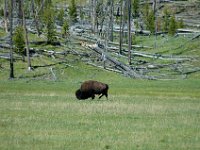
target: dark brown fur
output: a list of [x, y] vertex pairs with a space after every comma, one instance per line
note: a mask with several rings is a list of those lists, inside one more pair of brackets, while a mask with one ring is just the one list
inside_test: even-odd
[[77, 90], [75, 94], [77, 98], [78, 99], [80, 100], [90, 98], [90, 96], [93, 100], [95, 98], [95, 94], [100, 95], [99, 98], [99, 99], [103, 96], [105, 95], [107, 99], [108, 97], [108, 89], [109, 89], [108, 85], [97, 81], [89, 80], [90, 81], [86, 81], [83, 83], [82, 84], [80, 88], [80, 89]]

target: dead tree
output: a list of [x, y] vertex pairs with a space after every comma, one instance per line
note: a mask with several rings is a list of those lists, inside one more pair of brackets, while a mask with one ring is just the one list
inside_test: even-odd
[[152, 7], [154, 13], [155, 19], [155, 41], [154, 46], [156, 49], [157, 45], [157, 37], [158, 25], [157, 12], [157, 0], [153, 0], [153, 6], [152, 4], [153, 9]]
[[34, 20], [37, 32], [37, 33], [39, 37], [41, 33], [40, 30], [38, 20], [38, 16], [35, 10], [35, 4], [34, 0], [32, 0], [31, 3], [31, 7]]
[[92, 27], [94, 34], [97, 30], [97, 26], [96, 25], [97, 21], [96, 12], [96, 0], [91, 0], [91, 6], [92, 10], [91, 13], [92, 23]]
[[24, 3], [23, 0], [18, 0], [18, 10], [19, 8], [18, 13], [18, 15], [19, 19], [18, 17], [19, 21], [19, 24], [22, 25], [23, 25], [23, 7]]
[[124, 33], [125, 28], [124, 30], [126, 20], [127, 10], [126, 12], [127, 8], [127, 1], [125, 0], [121, 0], [121, 10], [120, 25], [120, 42], [119, 46], [120, 44], [119, 53], [121, 54], [124, 41], [124, 38], [126, 35], [125, 31]]
[[131, 64], [131, 38], [132, 40], [131, 36], [132, 38], [131, 33], [131, 15], [132, 17], [131, 12], [131, 0], [128, 0], [128, 48], [129, 52], [128, 55], [128, 61], [130, 66]]
[[21, 0], [22, 5], [21, 5], [23, 20], [23, 25], [25, 34], [25, 38], [26, 50], [27, 59], [28, 65], [28, 70], [31, 70], [31, 64], [29, 52], [29, 46], [28, 33], [26, 25], [25, 15], [24, 10], [23, 4], [24, 6], [24, 2], [25, 1]]
[[30, 28], [34, 22], [36, 27], [36, 29], [39, 37], [41, 34], [41, 30], [39, 26], [39, 18], [38, 20], [39, 16], [39, 13], [44, 12], [44, 6], [46, 1], [44, 0], [41, 1], [38, 7], [39, 7], [37, 11], [35, 11], [36, 9], [35, 10], [34, 0], [32, 0], [32, 3], [31, 1], [33, 15], [34, 17], [32, 18], [34, 18], [31, 24], [30, 23]]
[[14, 68], [13, 53], [13, 43], [12, 39], [13, 35], [13, 8], [14, 0], [9, 1], [11, 2], [10, 15], [10, 48], [11, 46], [10, 51], [10, 74], [9, 78], [12, 79], [14, 78]]
[[108, 4], [109, 2], [109, 7], [108, 5], [109, 9], [109, 40], [112, 41], [113, 41], [113, 26], [114, 18], [113, 20], [114, 6], [114, 1], [113, 0], [109, 0]]
[[7, 0], [4, 0], [4, 27], [6, 32], [8, 32], [8, 17], [7, 19], [8, 15], [8, 5]]
[[122, 29], [122, 22], [123, 24], [122, 20], [123, 20], [122, 14], [124, 1], [122, 0], [120, 2], [120, 31], [119, 35], [120, 33], [119, 42], [119, 54], [121, 54], [122, 50], [122, 46], [123, 42], [122, 44], [123, 39], [122, 41], [123, 36]]

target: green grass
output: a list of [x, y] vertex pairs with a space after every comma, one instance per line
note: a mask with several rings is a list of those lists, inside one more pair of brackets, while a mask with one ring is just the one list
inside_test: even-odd
[[103, 78], [110, 84], [109, 97], [108, 101], [104, 96], [101, 100], [95, 99], [96, 100], [77, 101], [74, 95], [74, 91], [78, 88], [80, 84], [70, 79], [56, 82], [50, 81], [19, 80], [9, 81], [0, 81], [0, 87], [1, 91], [0, 96], [0, 149], [71, 149], [90, 150], [114, 149], [125, 150], [132, 149], [153, 150], [157, 149], [182, 150], [194, 150], [200, 148], [200, 102], [199, 104], [200, 95], [199, 91], [200, 87], [200, 80], [154, 81], [135, 80], [116, 76], [112, 78], [108, 77]]
[[[119, 150], [192, 150], [200, 149], [200, 91], [200, 83], [199, 72], [189, 75], [186, 80], [151, 81], [147, 80], [139, 80], [128, 78], [118, 74], [106, 71], [89, 66], [82, 62], [81, 58], [70, 54], [65, 57], [60, 57], [55, 59], [41, 55], [41, 56], [31, 58], [32, 66], [41, 66], [31, 71], [27, 71], [27, 64], [17, 59], [14, 64], [15, 72], [15, 80], [8, 80], [9, 74], [9, 61], [2, 59], [0, 61], [1, 66], [0, 72], [0, 149], [21, 149], [58, 149], [81, 150], [102, 150], [106, 149]], [[80, 86], [81, 82], [89, 79], [98, 80], [109, 84], [109, 97], [108, 101], [104, 96], [101, 100], [96, 99], [92, 100], [80, 101], [76, 100], [74, 93]], [[153, 49], [143, 50], [148, 52], [169, 54], [182, 52], [186, 54], [199, 57], [199, 44], [197, 40], [185, 44], [185, 47], [176, 49], [181, 43], [182, 37], [177, 38], [171, 38], [169, 43], [158, 49]], [[145, 45], [152, 46], [153, 37], [142, 39]], [[170, 63], [162, 60], [144, 59], [154, 63]], [[65, 63], [46, 67], [44, 65], [57, 63], [60, 61], [65, 61]], [[49, 69], [52, 68], [57, 78], [56, 81]], [[194, 66], [199, 66], [199, 61], [194, 61]], [[159, 37], [159, 45], [163, 39]], [[51, 48], [47, 45], [45, 49]], [[193, 53], [189, 53], [191, 49]], [[164, 72], [168, 72], [167, 68]], [[183, 40], [188, 42], [188, 39]]]
[[[83, 63], [84, 58], [69, 54], [66, 56], [57, 56], [56, 59], [42, 55], [35, 57], [31, 57], [32, 66], [41, 66], [31, 71], [27, 71], [27, 64], [19, 60], [14, 60], [15, 80], [8, 80], [9, 76], [9, 61], [4, 59], [0, 59], [0, 149], [16, 150], [37, 149], [98, 150], [110, 149], [115, 150], [200, 150], [200, 76], [199, 72], [188, 75], [186, 80], [151, 81], [131, 79], [118, 74], [94, 68]], [[199, 59], [200, 51], [199, 39], [191, 40], [192, 36], [165, 37], [157, 36], [157, 48], [154, 47], [155, 43], [155, 37], [136, 36], [136, 44], [153, 47], [150, 49], [135, 49], [138, 51], [168, 55], [191, 56], [197, 59], [182, 64], [189, 67], [199, 67], [200, 63]], [[109, 97], [108, 101], [104, 96], [101, 100], [96, 99], [92, 100], [80, 101], [76, 100], [74, 93], [79, 88], [82, 81], [90, 79], [98, 80], [109, 84]], [[133, 62], [138, 63], [134, 60], [143, 60], [153, 64], [169, 64], [173, 61], [159, 60], [148, 58], [134, 57]], [[43, 44], [45, 45], [31, 45], [31, 47], [42, 49], [48, 49], [58, 51], [62, 51], [66, 48], [60, 48]], [[153, 75], [160, 75], [173, 72], [168, 68], [164, 68], [156, 72], [152, 72]], [[43, 41], [44, 39], [30, 34], [30, 41]], [[61, 5], [70, 3], [70, 1], [57, 0], [53, 2]], [[115, 55], [111, 55], [126, 63], [127, 63], [127, 58], [119, 58]], [[44, 67], [46, 65], [58, 63], [65, 60], [65, 63]], [[49, 68], [52, 68], [57, 78], [55, 80]], [[68, 46], [78, 51], [75, 46], [71, 42]], [[0, 36], [6, 35], [2, 29], [0, 29]], [[9, 52], [6, 50], [1, 50], [2, 55]], [[175, 79], [181, 79], [180, 75]]]

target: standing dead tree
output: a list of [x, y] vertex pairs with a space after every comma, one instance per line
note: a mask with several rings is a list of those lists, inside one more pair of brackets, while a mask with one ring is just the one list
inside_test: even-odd
[[29, 46], [28, 31], [27, 30], [25, 16], [24, 9], [23, 5], [24, 7], [24, 0], [21, 0], [21, 5], [23, 20], [23, 26], [25, 34], [25, 38], [26, 50], [27, 59], [28, 65], [28, 70], [31, 70], [31, 63], [29, 51], [31, 50], [29, 50]]
[[14, 67], [13, 52], [13, 39], [12, 41], [13, 35], [13, 10], [14, 0], [11, 0], [11, 4], [10, 15], [10, 74], [9, 78], [12, 79], [14, 78]]
[[131, 11], [132, 13], [131, 8], [131, 0], [128, 0], [128, 52], [129, 50], [128, 57], [128, 62], [130, 66], [131, 64], [131, 43], [132, 39], [131, 32], [131, 20], [132, 16], [131, 18], [132, 14]]
[[8, 32], [8, 1], [6, 0], [4, 0], [4, 27], [6, 32]]

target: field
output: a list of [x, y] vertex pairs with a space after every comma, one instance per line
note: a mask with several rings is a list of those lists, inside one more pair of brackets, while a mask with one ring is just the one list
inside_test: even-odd
[[[65, 57], [52, 58], [42, 55], [31, 58], [32, 66], [37, 66], [31, 71], [27, 71], [27, 63], [17, 59], [14, 64], [15, 70], [15, 78], [9, 81], [9, 61], [5, 59], [0, 60], [0, 130], [0, 149], [16, 150], [41, 149], [93, 150], [102, 150], [106, 149], [119, 150], [199, 150], [200, 146], [200, 75], [198, 71], [183, 77], [180, 74], [177, 78], [169, 80], [142, 80], [125, 77], [121, 74], [114, 73], [90, 66], [83, 62], [84, 59], [70, 54]], [[181, 52], [185, 56], [199, 57], [199, 38], [190, 42], [190, 38], [184, 38], [180, 37], [176, 38], [172, 37], [166, 45], [160, 49], [151, 49], [147, 52], [166, 54], [176, 54]], [[81, 82], [90, 79], [99, 80], [110, 85], [108, 101], [104, 96], [102, 99], [79, 101], [75, 98], [75, 92], [80, 86]], [[136, 40], [147, 45], [153, 45], [151, 36], [146, 38], [141, 37]], [[199, 67], [199, 59], [195, 59], [187, 64], [183, 64], [188, 68]], [[164, 61], [151, 59], [146, 59], [150, 62], [155, 63], [169, 63]], [[161, 45], [163, 39], [159, 37], [157, 45]], [[163, 73], [170, 73], [169, 70], [164, 70]], [[179, 45], [184, 45], [184, 50], [182, 47], [178, 49]], [[1, 50], [2, 54], [7, 50]], [[64, 64], [59, 62], [64, 60]], [[161, 70], [156, 73], [161, 74]]]
[[[76, 100], [74, 93], [80, 84], [78, 81], [69, 79], [61, 81], [53, 81], [45, 80], [41, 81], [27, 80], [15, 80], [11, 81], [5, 80], [0, 80], [0, 103], [0, 149], [58, 149], [81, 150], [100, 150], [104, 149], [127, 150], [131, 149], [148, 150], [159, 150], [163, 149], [176, 150], [194, 150], [200, 149], [200, 91], [200, 79], [195, 79], [168, 81], [156, 81], [136, 80], [119, 76], [108, 72], [104, 79], [110, 86], [108, 101], [105, 97], [100, 99], [81, 101]], [[96, 75], [96, 79], [100, 79], [105, 72], [99, 71], [99, 75]]]
[[[98, 43], [100, 39], [104, 41], [106, 37], [100, 37], [85, 30], [84, 33], [78, 34], [71, 31], [69, 39], [61, 36], [61, 26], [56, 26], [56, 38], [62, 45], [47, 44], [46, 27], [40, 37], [34, 33], [29, 32], [30, 49], [32, 47], [31, 62], [32, 70], [27, 71], [27, 56], [24, 63], [21, 56], [14, 51], [14, 78], [9, 80], [10, 66], [10, 52], [8, 35], [1, 26], [0, 29], [0, 66], [0, 150], [72, 150], [104, 150], [108, 149], [113, 150], [200, 150], [200, 53], [199, 30], [192, 33], [183, 33], [172, 36], [164, 33], [156, 36], [152, 35], [147, 36], [135, 34], [134, 45], [132, 48], [132, 60], [131, 64], [128, 68], [139, 74], [154, 77], [149, 79], [157, 79], [155, 80], [149, 80], [134, 78], [117, 64], [109, 61], [104, 53], [127, 66], [128, 62], [127, 43], [123, 46], [123, 53], [119, 55], [118, 51], [119, 33], [114, 33], [114, 43], [108, 43], [109, 50], [106, 48], [103, 53], [99, 55], [86, 45], [93, 46]], [[104, 97], [100, 99], [77, 100], [75, 96], [75, 92], [80, 86], [82, 82], [90, 79], [97, 80], [109, 84], [108, 99]], [[192, 19], [198, 23], [198, 5], [192, 4], [193, 5], [185, 5], [186, 1], [178, 2], [168, 4], [172, 7], [176, 9], [179, 18], [182, 10], [183, 15]], [[55, 0], [52, 3], [59, 9], [71, 3], [71, 1]], [[86, 0], [77, 0], [76, 3], [80, 5], [84, 5]], [[0, 8], [4, 8], [3, 4], [7, 1], [0, 0]], [[104, 64], [107, 70], [109, 66], [111, 71], [102, 69]], [[194, 1], [195, 0], [188, 0], [187, 4]], [[90, 22], [88, 19], [86, 15], [85, 19]], [[106, 6], [108, 1], [104, 1]], [[34, 18], [30, 18], [29, 22]]]

